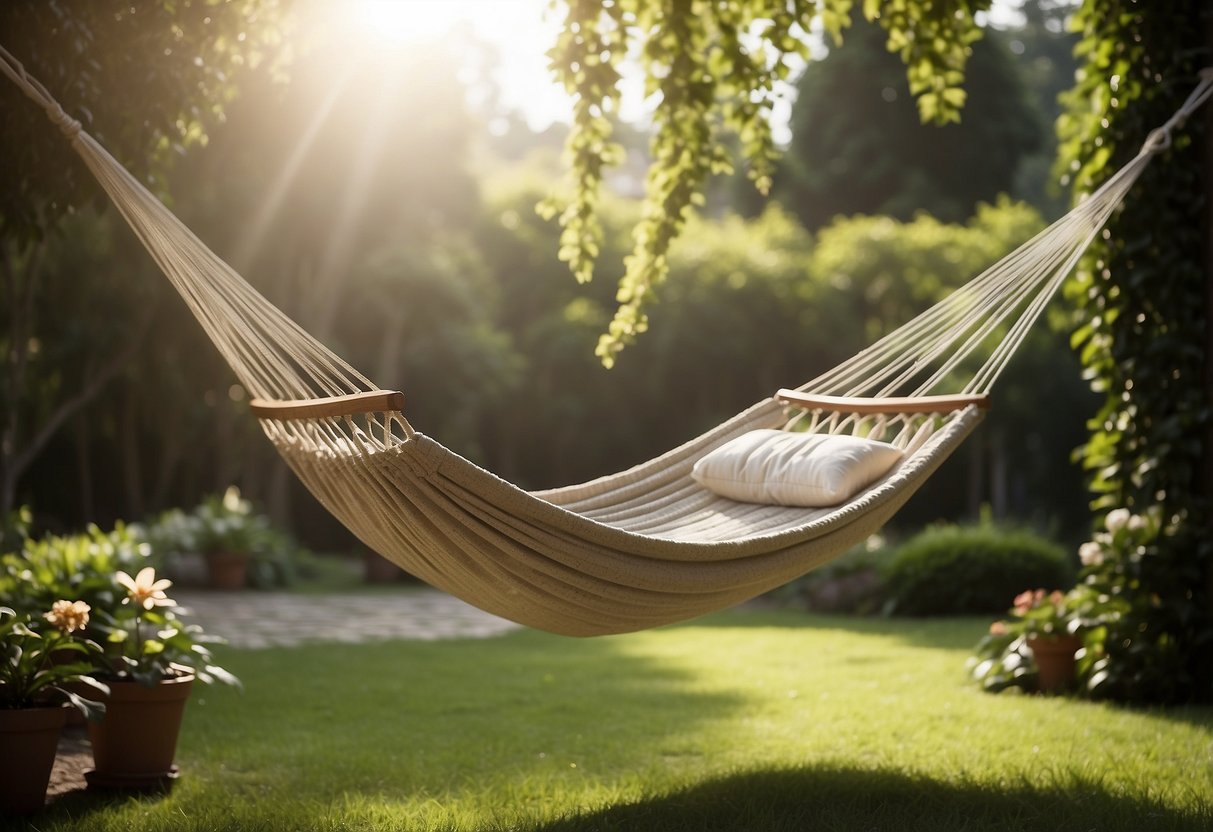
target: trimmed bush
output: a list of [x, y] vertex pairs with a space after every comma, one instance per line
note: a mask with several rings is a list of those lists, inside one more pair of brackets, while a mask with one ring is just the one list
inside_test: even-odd
[[1074, 577], [1066, 552], [1059, 545], [1026, 531], [999, 528], [991, 525], [967, 526], [948, 525], [931, 528], [913, 537], [896, 550], [886, 569], [885, 577], [889, 601], [887, 609], [894, 614], [923, 616], [932, 615], [1001, 614], [1007, 610], [1018, 593], [1033, 588], [1066, 589], [1072, 585]]

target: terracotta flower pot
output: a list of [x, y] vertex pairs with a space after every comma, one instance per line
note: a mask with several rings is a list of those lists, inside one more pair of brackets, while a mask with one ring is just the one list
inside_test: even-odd
[[0, 814], [26, 814], [41, 809], [45, 803], [46, 793], [60, 735], [67, 713], [63, 707], [45, 707], [0, 710], [0, 778]]
[[212, 588], [231, 591], [244, 589], [247, 581], [247, 574], [250, 557], [247, 553], [219, 552], [211, 552], [206, 555], [206, 560], [209, 584]]
[[111, 694], [104, 698], [106, 712], [102, 721], [89, 723], [89, 733], [93, 751], [95, 769], [85, 775], [90, 786], [138, 788], [162, 787], [177, 776], [173, 762], [186, 702], [191, 693], [194, 677], [189, 675], [164, 680], [152, 688], [133, 681], [108, 682]]
[[1042, 635], [1029, 637], [1027, 645], [1033, 654], [1038, 669], [1038, 687], [1043, 692], [1051, 692], [1067, 688], [1074, 683], [1076, 661], [1075, 654], [1081, 648], [1083, 643], [1080, 637], [1073, 635], [1057, 636]]

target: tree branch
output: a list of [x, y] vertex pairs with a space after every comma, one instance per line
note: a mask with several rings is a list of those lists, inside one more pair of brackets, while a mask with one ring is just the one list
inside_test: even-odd
[[123, 350], [110, 358], [98, 372], [90, 374], [90, 378], [76, 394], [63, 402], [43, 423], [41, 427], [21, 452], [13, 457], [10, 471], [11, 477], [15, 481], [67, 419], [95, 398], [123, 367], [129, 363], [142, 344], [143, 337], [149, 327], [154, 315], [154, 308], [149, 308], [136, 327], [134, 336]]

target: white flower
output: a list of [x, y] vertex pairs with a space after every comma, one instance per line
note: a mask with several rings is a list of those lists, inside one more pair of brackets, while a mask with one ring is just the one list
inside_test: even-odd
[[174, 606], [175, 602], [166, 596], [164, 590], [171, 586], [172, 582], [167, 579], [156, 580], [154, 567], [145, 567], [134, 578], [122, 571], [117, 572], [115, 579], [117, 583], [127, 590], [128, 594], [127, 598], [123, 599], [123, 604], [132, 602], [150, 611], [156, 606]]
[[1104, 556], [1102, 548], [1099, 544], [1093, 541], [1089, 541], [1080, 546], [1078, 552], [1081, 563], [1085, 567], [1096, 566], [1102, 564], [1104, 560]]
[[1127, 522], [1127, 528], [1131, 531], [1138, 531], [1143, 529], [1147, 526], [1147, 521], [1145, 517], [1141, 515], [1132, 515]]
[[1109, 512], [1105, 520], [1105, 526], [1109, 531], [1114, 533], [1125, 527], [1129, 522], [1132, 515], [1127, 508], [1119, 508]]
[[229, 486], [226, 490], [222, 500], [222, 504], [225, 510], [234, 514], [246, 514], [250, 503], [242, 498], [239, 488], [235, 486]]

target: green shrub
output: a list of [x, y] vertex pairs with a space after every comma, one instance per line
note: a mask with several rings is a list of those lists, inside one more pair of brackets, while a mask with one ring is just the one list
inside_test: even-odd
[[91, 524], [85, 533], [65, 536], [49, 535], [38, 540], [26, 538], [19, 551], [0, 555], [0, 605], [11, 607], [20, 613], [37, 614], [49, 609], [56, 600], [82, 600], [96, 608], [108, 608], [114, 606], [117, 590], [114, 585], [114, 576], [119, 570], [133, 575], [149, 564], [150, 549], [134, 528], [118, 523], [112, 531], [106, 532]]
[[1006, 529], [984, 524], [976, 526], [938, 526], [922, 532], [898, 548], [887, 566], [885, 576], [890, 612], [905, 615], [928, 615], [999, 614], [1006, 610], [1021, 591], [1034, 588], [1065, 589], [1073, 583], [1073, 572], [1064, 549], [1052, 542], [1026, 531]]

